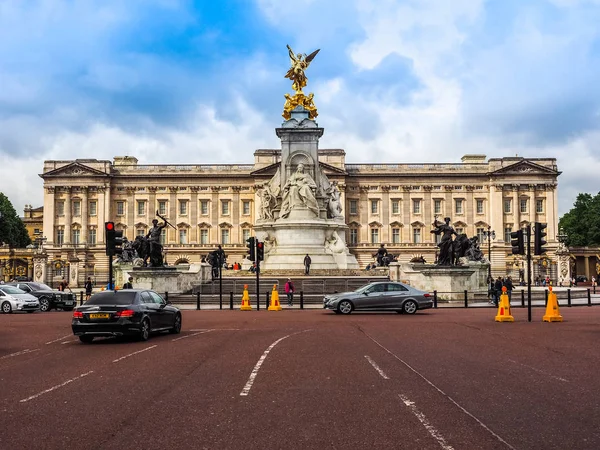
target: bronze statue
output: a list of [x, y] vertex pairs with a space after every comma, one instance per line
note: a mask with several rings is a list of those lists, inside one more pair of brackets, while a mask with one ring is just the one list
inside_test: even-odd
[[433, 224], [436, 228], [435, 230], [431, 230], [431, 233], [438, 235], [442, 234], [442, 238], [438, 246], [440, 250], [438, 258], [437, 265], [448, 266], [453, 265], [454, 261], [453, 243], [452, 236], [457, 234], [450, 224], [450, 218], [446, 217], [443, 223], [438, 222], [436, 218]]

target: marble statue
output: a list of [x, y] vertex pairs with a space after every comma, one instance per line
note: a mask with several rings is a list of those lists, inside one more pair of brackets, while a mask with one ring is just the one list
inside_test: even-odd
[[292, 210], [297, 207], [306, 206], [317, 218], [319, 215], [319, 209], [317, 201], [315, 197], [315, 193], [317, 186], [311, 176], [304, 172], [304, 164], [298, 164], [296, 172], [289, 177], [284, 187], [282, 195], [282, 204], [280, 212], [280, 218], [287, 218]]
[[346, 249], [345, 243], [341, 240], [336, 230], [332, 230], [334, 231], [328, 232], [324, 243], [325, 251], [333, 254], [340, 253], [344, 253]]
[[336, 218], [343, 217], [342, 213], [341, 198], [341, 194], [337, 185], [337, 182], [333, 182], [328, 192], [327, 193], [328, 197], [327, 202], [327, 218]]
[[260, 207], [259, 218], [263, 220], [274, 220], [273, 210], [277, 202], [275, 196], [271, 192], [268, 186], [259, 190], [259, 195], [261, 202]]

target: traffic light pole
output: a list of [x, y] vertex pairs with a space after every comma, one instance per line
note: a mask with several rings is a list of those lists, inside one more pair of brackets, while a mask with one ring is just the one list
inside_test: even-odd
[[113, 255], [109, 253], [108, 257], [109, 275], [109, 283], [108, 287], [109, 289], [113, 289]]
[[254, 242], [255, 247], [256, 271], [256, 293], [257, 307], [257, 311], [260, 310], [260, 260], [258, 256], [258, 241], [257, 238]]
[[531, 294], [532, 272], [531, 241], [531, 225], [527, 225], [526, 231], [527, 239], [527, 270], [528, 274], [527, 281], [527, 286], [528, 308], [528, 321], [531, 322], [532, 320], [532, 313]]

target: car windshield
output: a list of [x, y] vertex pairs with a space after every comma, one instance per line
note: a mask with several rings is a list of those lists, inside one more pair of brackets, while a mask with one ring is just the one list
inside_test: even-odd
[[133, 303], [137, 293], [133, 291], [106, 291], [94, 294], [84, 305], [108, 305], [112, 306], [123, 305], [129, 305]]
[[363, 286], [355, 290], [356, 293], [362, 293], [366, 290], [373, 286], [372, 284], [368, 284], [368, 285]]
[[43, 283], [29, 283], [29, 286], [34, 290], [52, 290], [52, 288], [47, 285]]
[[9, 294], [25, 294], [25, 292], [13, 286], [1, 286], [0, 289], [1, 290], [6, 293]]

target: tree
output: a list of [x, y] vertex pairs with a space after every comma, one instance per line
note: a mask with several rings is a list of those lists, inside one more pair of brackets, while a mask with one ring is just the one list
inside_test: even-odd
[[11, 202], [4, 194], [0, 192], [0, 242], [16, 248], [24, 248], [32, 242], [26, 229], [24, 224], [17, 214]]
[[559, 225], [568, 236], [566, 244], [573, 247], [594, 246], [600, 246], [600, 191], [597, 195], [593, 196], [587, 193], [579, 193], [572, 209], [560, 218]]

